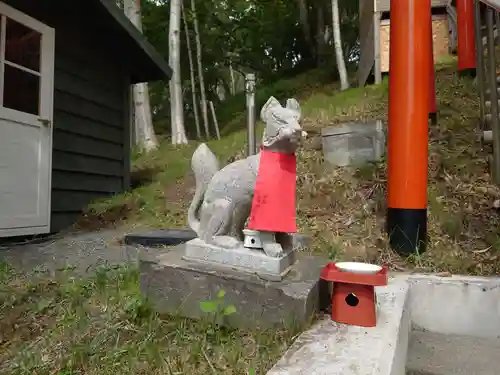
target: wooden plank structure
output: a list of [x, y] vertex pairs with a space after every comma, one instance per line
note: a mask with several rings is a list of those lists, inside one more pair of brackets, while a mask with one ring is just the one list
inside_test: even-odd
[[[371, 73], [374, 75], [375, 83], [380, 83], [382, 78], [382, 74], [389, 72], [390, 0], [359, 0], [360, 18], [360, 48], [361, 52], [360, 61], [358, 69], [358, 83], [360, 87], [365, 85]], [[449, 54], [449, 30], [448, 17], [446, 13], [446, 7], [449, 1], [447, 0], [432, 0], [431, 4], [433, 12], [433, 27], [434, 58], [438, 59]]]
[[[51, 59], [47, 65], [53, 73], [47, 80], [50, 85], [52, 119], [38, 138], [48, 137], [51, 143], [44, 160], [51, 160], [48, 185], [48, 194], [42, 198], [49, 201], [49, 210], [43, 226], [19, 227], [0, 225], [0, 237], [37, 234], [60, 231], [71, 226], [88, 204], [96, 199], [123, 192], [130, 188], [131, 133], [130, 94], [131, 84], [159, 80], [168, 80], [172, 71], [166, 62], [116, 5], [115, 0], [89, 0], [84, 3], [59, 0], [1, 0], [4, 12], [0, 12], [0, 17], [12, 17], [16, 14], [19, 19], [32, 19], [53, 29], [56, 36]], [[21, 38], [11, 38], [6, 41], [10, 59], [16, 61], [33, 55], [40, 61], [39, 52], [29, 41], [40, 39], [38, 33], [32, 32]], [[9, 177], [3, 169], [0, 174], [2, 181], [12, 180], [12, 186], [22, 184], [15, 178], [29, 175], [18, 172]], [[36, 160], [27, 159], [19, 169], [36, 170]], [[9, 98], [16, 103], [28, 100], [13, 93]], [[4, 188], [0, 201], [5, 203], [7, 193], [16, 193]], [[0, 119], [6, 114], [5, 99], [0, 108]], [[0, 126], [0, 138], [6, 138], [6, 126]], [[5, 8], [11, 12], [5, 15]], [[24, 97], [27, 93], [20, 90]], [[25, 133], [17, 132], [20, 137]], [[39, 129], [31, 125], [30, 129]], [[4, 124], [11, 124], [4, 119]], [[12, 124], [9, 129], [16, 129]]]

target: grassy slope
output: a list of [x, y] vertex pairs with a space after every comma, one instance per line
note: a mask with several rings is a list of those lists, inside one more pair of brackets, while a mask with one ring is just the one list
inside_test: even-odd
[[[135, 155], [133, 166], [133, 179], [140, 181], [142, 186], [124, 194], [91, 205], [88, 212], [78, 224], [83, 227], [100, 228], [105, 225], [117, 225], [129, 227], [183, 227], [187, 224], [185, 218], [186, 206], [193, 193], [194, 182], [190, 177], [190, 158], [199, 142], [192, 142], [186, 146], [173, 146], [167, 142], [163, 142], [158, 150], [144, 155]], [[222, 141], [208, 141], [209, 147], [214, 151], [222, 164], [244, 156], [246, 149], [245, 115], [245, 95], [238, 95], [229, 100], [225, 108], [221, 108], [219, 117], [223, 120]], [[320, 71], [313, 71], [295, 78], [280, 81], [270, 86], [259, 88], [256, 94], [256, 104], [258, 109], [272, 94], [281, 100], [291, 97], [303, 98], [318, 90], [331, 90], [332, 86], [324, 86], [325, 75]]]
[[[295, 86], [308, 85], [301, 98], [304, 117], [303, 126], [313, 135], [298, 154], [298, 173], [300, 180], [298, 187], [298, 220], [301, 230], [313, 236], [314, 244], [312, 251], [329, 255], [334, 258], [365, 260], [373, 262], [389, 262], [396, 269], [414, 268], [425, 271], [443, 271], [479, 274], [495, 274], [500, 268], [497, 258], [500, 250], [500, 239], [498, 231], [498, 210], [500, 191], [490, 183], [486, 160], [492, 149], [482, 149], [475, 135], [478, 115], [478, 97], [471, 82], [457, 78], [454, 62], [442, 64], [437, 76], [439, 124], [430, 128], [429, 221], [430, 246], [428, 252], [411, 259], [400, 259], [387, 249], [383, 228], [385, 208], [385, 162], [354, 169], [343, 168], [331, 169], [323, 163], [321, 152], [315, 150], [314, 144], [319, 140], [314, 135], [321, 127], [340, 122], [360, 119], [387, 118], [387, 83], [362, 89], [352, 89], [340, 94], [329, 84], [318, 86], [313, 78], [305, 75], [297, 79]], [[138, 158], [134, 166], [137, 171], [153, 169], [153, 181], [127, 195], [94, 204], [90, 211], [90, 217], [101, 216], [109, 222], [109, 213], [118, 212], [119, 225], [157, 227], [184, 227], [186, 222], [186, 209], [192, 196], [194, 183], [190, 174], [189, 159], [196, 145], [176, 148], [164, 143], [159, 151]], [[244, 156], [245, 131], [233, 133], [220, 141], [210, 142], [210, 146], [223, 163]], [[244, 116], [237, 114], [232, 127], [244, 126]], [[290, 80], [282, 94], [289, 94], [293, 85]], [[277, 97], [283, 101], [286, 96]]]

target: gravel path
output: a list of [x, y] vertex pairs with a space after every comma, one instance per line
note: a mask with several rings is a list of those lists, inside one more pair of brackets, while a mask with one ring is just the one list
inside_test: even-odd
[[21, 271], [30, 272], [34, 270], [52, 272], [66, 268], [73, 268], [79, 274], [93, 273], [96, 267], [104, 265], [110, 266], [137, 261], [137, 248], [121, 244], [125, 233], [117, 230], [106, 230], [96, 232], [65, 234], [67, 235], [57, 235], [41, 240], [22, 243], [10, 243], [5, 241], [0, 244], [0, 262], [5, 262]]

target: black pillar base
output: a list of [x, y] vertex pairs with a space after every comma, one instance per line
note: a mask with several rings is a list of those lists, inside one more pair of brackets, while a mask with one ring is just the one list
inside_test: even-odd
[[401, 255], [406, 256], [413, 254], [420, 254], [426, 251], [427, 243], [427, 209], [410, 209], [388, 208], [387, 215], [387, 220], [386, 227], [389, 238], [389, 243], [392, 249]]
[[476, 68], [469, 68], [459, 71], [458, 73], [460, 77], [464, 77], [475, 78], [477, 73], [476, 70]]
[[428, 115], [429, 120], [430, 120], [432, 125], [436, 125], [437, 123], [437, 113], [435, 112], [430, 112]]

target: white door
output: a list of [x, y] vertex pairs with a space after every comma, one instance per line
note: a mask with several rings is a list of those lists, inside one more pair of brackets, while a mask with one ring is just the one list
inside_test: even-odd
[[5, 4], [0, 2], [0, 192], [0, 237], [46, 233], [50, 231], [51, 158], [52, 154], [52, 118], [54, 62], [54, 37], [55, 33], [53, 29]]

